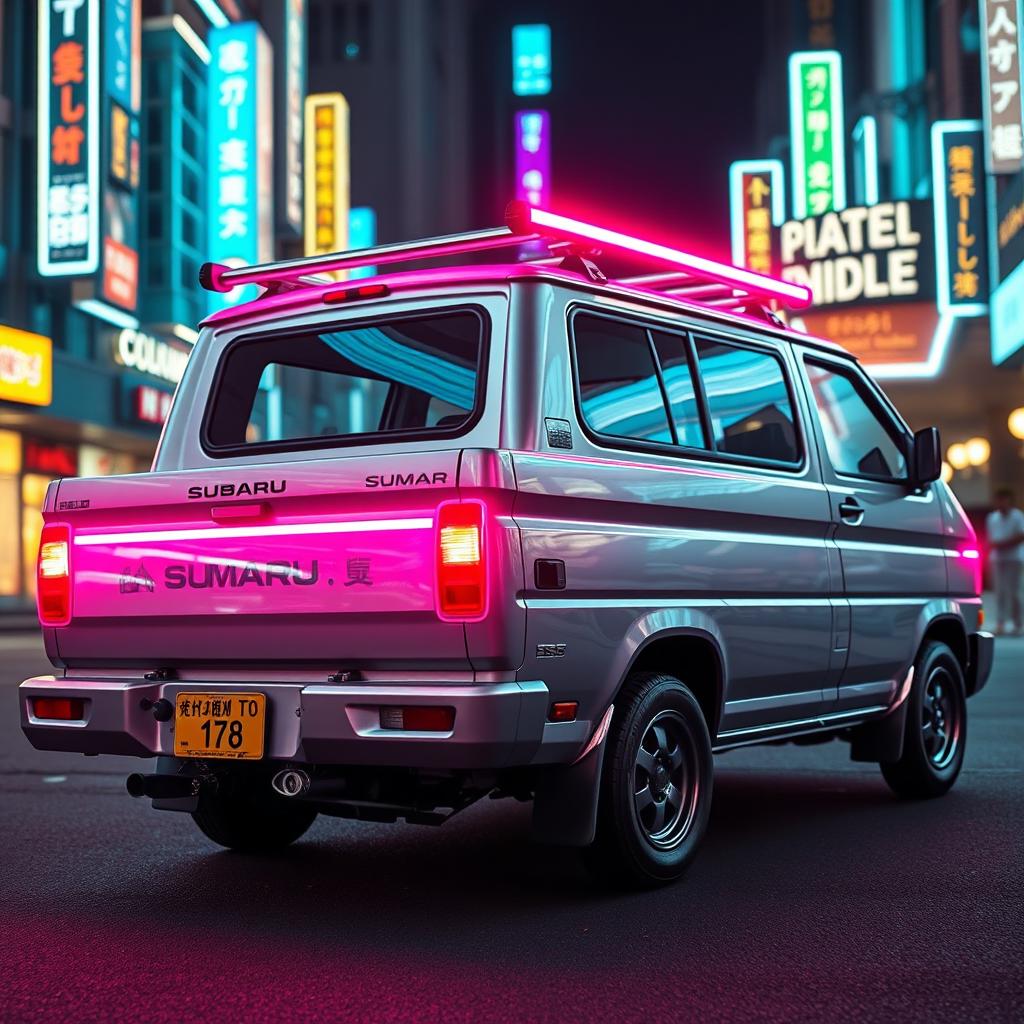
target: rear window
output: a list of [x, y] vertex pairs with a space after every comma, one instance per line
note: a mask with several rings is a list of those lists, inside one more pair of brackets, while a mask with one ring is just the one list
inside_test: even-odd
[[211, 449], [265, 448], [284, 450], [342, 444], [373, 443], [412, 434], [419, 436], [456, 434], [467, 428], [479, 414], [483, 351], [483, 318], [475, 311], [461, 310], [457, 312], [366, 323], [313, 332], [244, 339], [231, 345], [224, 355], [206, 424], [206, 442]]

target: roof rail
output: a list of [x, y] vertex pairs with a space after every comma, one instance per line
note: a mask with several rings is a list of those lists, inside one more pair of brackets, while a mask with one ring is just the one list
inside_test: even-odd
[[206, 262], [200, 269], [200, 283], [208, 290], [225, 293], [240, 285], [255, 284], [273, 291], [310, 285], [309, 275], [418, 260], [445, 258], [543, 240], [553, 254], [531, 262], [545, 263], [563, 256], [579, 255], [581, 246], [588, 256], [603, 247], [618, 250], [674, 270], [621, 279], [614, 283], [643, 287], [721, 307], [745, 306], [751, 302], [777, 301], [797, 309], [811, 304], [812, 294], [807, 287], [618, 232], [515, 201], [507, 206], [505, 226], [336, 253], [311, 255], [273, 263], [234, 268]]

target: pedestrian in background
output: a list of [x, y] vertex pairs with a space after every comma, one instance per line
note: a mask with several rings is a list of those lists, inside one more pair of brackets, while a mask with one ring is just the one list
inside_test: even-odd
[[996, 613], [995, 632], [1012, 634], [1024, 629], [1020, 593], [1022, 566], [1024, 559], [1024, 511], [1015, 506], [1015, 495], [1011, 488], [1000, 488], [995, 495], [995, 509], [987, 516], [986, 525], [996, 600]]

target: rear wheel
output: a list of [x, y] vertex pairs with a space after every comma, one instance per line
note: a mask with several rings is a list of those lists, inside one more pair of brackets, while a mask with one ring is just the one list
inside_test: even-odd
[[711, 804], [713, 767], [710, 738], [704, 716], [693, 694], [676, 678], [661, 674], [639, 673], [628, 678], [617, 700], [605, 758], [595, 843], [587, 853], [591, 864], [600, 874], [631, 885], [652, 886], [678, 879], [692, 860], [706, 829]]
[[198, 806], [192, 817], [202, 832], [215, 843], [226, 848], [246, 853], [272, 853], [283, 849], [301, 837], [312, 825], [317, 815], [316, 810], [303, 803], [280, 797], [272, 792], [264, 794], [251, 791], [226, 794], [204, 793], [200, 796]]
[[915, 664], [915, 676], [908, 699], [903, 752], [899, 761], [881, 763], [881, 771], [890, 788], [902, 798], [925, 799], [943, 795], [953, 786], [960, 772], [964, 758], [967, 730], [967, 710], [962, 667], [951, 649], [941, 642], [933, 641], [926, 645]]

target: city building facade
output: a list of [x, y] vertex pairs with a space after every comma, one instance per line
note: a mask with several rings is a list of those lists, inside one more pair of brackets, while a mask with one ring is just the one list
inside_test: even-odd
[[[301, 243], [302, 167], [286, 166], [283, 155], [302, 151], [301, 103], [305, 93], [305, 0], [268, 0], [248, 5], [229, 0], [0, 0], [0, 367], [0, 613], [32, 609], [41, 502], [48, 482], [59, 476], [121, 473], [148, 470], [169, 404], [211, 300], [198, 284], [198, 268], [222, 233], [261, 246], [266, 257]], [[245, 118], [270, 151], [282, 153], [281, 166], [258, 167], [254, 152], [232, 168], [215, 146], [218, 118], [230, 120], [241, 136]], [[277, 54], [281, 67], [277, 76], [259, 74]], [[247, 223], [248, 204], [260, 209]]]

